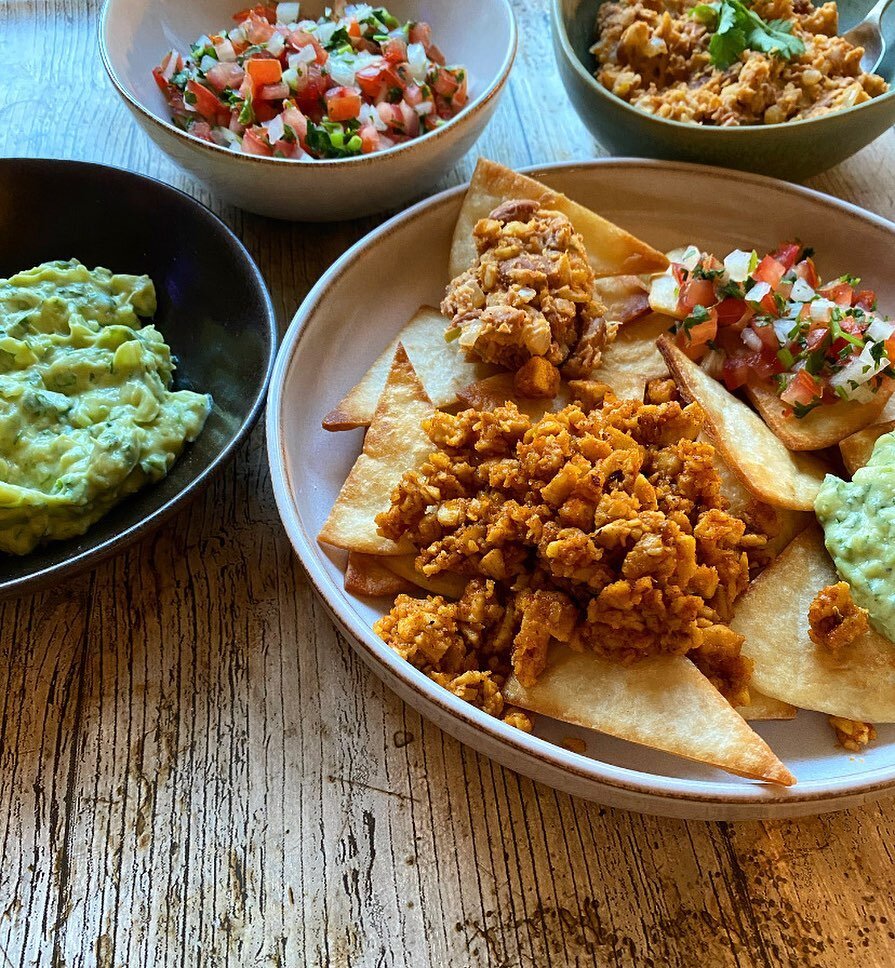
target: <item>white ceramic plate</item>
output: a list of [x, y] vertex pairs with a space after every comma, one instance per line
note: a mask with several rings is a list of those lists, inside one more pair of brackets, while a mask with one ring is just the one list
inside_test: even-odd
[[[540, 717], [532, 737], [513, 729], [447, 693], [401, 659], [374, 635], [370, 627], [387, 605], [357, 600], [343, 590], [344, 556], [322, 549], [314, 540], [362, 443], [361, 430], [334, 434], [321, 430], [321, 419], [354, 384], [419, 305], [439, 302], [445, 284], [450, 240], [463, 190], [452, 190], [419, 205], [389, 221], [350, 249], [319, 281], [300, 308], [283, 341], [274, 372], [267, 413], [268, 447], [275, 493], [284, 526], [324, 603], [367, 663], [400, 696], [455, 737], [513, 769], [568, 792], [610, 805], [676, 817], [731, 819], [804, 815], [853, 806], [895, 787], [895, 726], [879, 727], [879, 739], [859, 757], [837, 747], [825, 716], [801, 711], [793, 722], [758, 724], [758, 730], [798, 778], [798, 785], [786, 790], [730, 776], [723, 772]], [[541, 168], [533, 174], [663, 250], [691, 241], [717, 253], [740, 247], [771, 250], [782, 240], [796, 238], [817, 248], [821, 275], [862, 274], [866, 285], [878, 290], [881, 306], [895, 307], [895, 280], [881, 255], [895, 246], [895, 225], [855, 207], [804, 188], [756, 176], [679, 163], [616, 160]], [[586, 739], [587, 755], [575, 754], [558, 745], [568, 735]]]

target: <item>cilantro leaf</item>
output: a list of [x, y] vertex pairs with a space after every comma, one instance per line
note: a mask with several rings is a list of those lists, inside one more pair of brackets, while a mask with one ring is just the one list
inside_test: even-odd
[[[751, 49], [781, 57], [788, 60], [801, 55], [805, 49], [804, 41], [792, 34], [792, 23], [784, 20], [774, 20], [766, 22], [739, 0], [720, 0], [717, 25], [709, 43], [709, 51], [713, 64], [721, 70], [725, 70], [738, 60], [744, 50]], [[705, 11], [701, 11], [699, 19], [705, 16]]]

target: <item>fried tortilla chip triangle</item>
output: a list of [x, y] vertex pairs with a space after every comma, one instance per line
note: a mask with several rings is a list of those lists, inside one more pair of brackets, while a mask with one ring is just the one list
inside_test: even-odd
[[773, 432], [790, 450], [799, 451], [818, 450], [839, 444], [843, 439], [880, 419], [882, 413], [895, 385], [880, 388], [869, 403], [842, 400], [815, 408], [802, 418], [796, 418], [786, 412], [786, 407], [771, 387], [764, 386], [746, 387], [749, 398]]
[[767, 745], [687, 658], [679, 656], [659, 656], [624, 665], [587, 652], [576, 652], [564, 646], [553, 645], [546, 668], [534, 686], [525, 688], [512, 676], [504, 687], [506, 701], [537, 713], [752, 778], [787, 785], [795, 784], [795, 779]]
[[378, 534], [375, 516], [389, 508], [392, 492], [405, 472], [420, 468], [434, 448], [422, 428], [422, 421], [434, 413], [434, 407], [425, 392], [403, 347], [399, 344], [370, 427], [365, 436], [363, 450], [354, 465], [318, 537], [319, 541], [343, 549], [371, 555], [399, 555], [413, 551], [409, 542], [398, 544]]
[[818, 591], [840, 580], [824, 545], [822, 531], [816, 524], [798, 536], [780, 556], [749, 587], [737, 603], [731, 627], [746, 638], [741, 651], [754, 662], [752, 681], [760, 691], [794, 705], [844, 718], [868, 722], [895, 722], [895, 644], [873, 630], [835, 653], [811, 641], [808, 631], [808, 610]]
[[598, 277], [645, 274], [663, 271], [669, 263], [665, 256], [629, 233], [560, 193], [553, 191], [537, 181], [486, 159], [479, 159], [458, 218], [453, 238], [449, 269], [453, 279], [476, 262], [477, 254], [472, 232], [475, 224], [506, 200], [529, 199], [539, 201], [545, 207], [565, 214], [583, 238], [591, 265]]
[[705, 414], [707, 435], [729, 466], [750, 492], [762, 501], [772, 506], [807, 511], [813, 510], [814, 502], [826, 472], [826, 466], [814, 455], [793, 453], [779, 440], [759, 416], [689, 358], [668, 337], [662, 336], [657, 344], [682, 395], [690, 402], [698, 402]]
[[456, 344], [448, 344], [444, 338], [445, 320], [438, 309], [425, 306], [419, 309], [394, 340], [374, 363], [361, 380], [324, 419], [323, 427], [330, 431], [346, 430], [369, 425], [384, 387], [398, 344], [402, 344], [429, 398], [435, 407], [443, 407], [455, 402], [458, 391], [471, 383], [497, 372], [499, 368], [479, 362], [469, 361]]

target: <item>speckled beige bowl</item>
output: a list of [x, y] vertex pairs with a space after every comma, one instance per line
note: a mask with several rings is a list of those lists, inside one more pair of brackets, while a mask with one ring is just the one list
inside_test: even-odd
[[[398, 206], [428, 189], [470, 149], [491, 118], [514, 61], [517, 43], [516, 26], [508, 0], [395, 0], [387, 5], [398, 18], [424, 20], [432, 24], [434, 38], [451, 62], [466, 65], [470, 75], [470, 102], [466, 108], [446, 125], [415, 140], [384, 152], [355, 158], [302, 162], [237, 154], [189, 135], [170, 123], [165, 102], [150, 73], [172, 46], [184, 52], [202, 34], [231, 22], [233, 12], [246, 5], [238, 0], [106, 0], [100, 20], [100, 51], [110, 79], [141, 127], [160, 148], [229, 203], [259, 214], [289, 220], [330, 221], [353, 218]], [[318, 17], [326, 4], [321, 0], [302, 3], [302, 15]]]

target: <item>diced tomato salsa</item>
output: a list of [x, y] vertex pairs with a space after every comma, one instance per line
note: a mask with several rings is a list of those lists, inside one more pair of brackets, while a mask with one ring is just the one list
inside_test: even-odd
[[775, 251], [760, 258], [756, 252], [733, 251], [722, 261], [691, 246], [674, 255], [667, 274], [654, 280], [651, 298], [653, 308], [676, 316], [675, 332], [678, 343], [692, 359], [700, 360], [733, 391], [748, 384], [771, 384], [795, 417], [802, 417], [816, 407], [844, 399], [866, 402], [895, 374], [895, 325], [878, 311], [875, 291], [860, 288], [860, 279], [846, 275], [823, 285], [810, 252], [795, 242], [786, 242]]
[[198, 138], [244, 153], [299, 160], [349, 157], [385, 150], [430, 132], [458, 114], [468, 102], [468, 76], [463, 66], [447, 66], [427, 24], [420, 22], [401, 23], [384, 8], [352, 3], [317, 20], [300, 19], [297, 2], [248, 7], [234, 15], [235, 26], [201, 37], [186, 56], [172, 50], [152, 73], [168, 104], [174, 124]]

